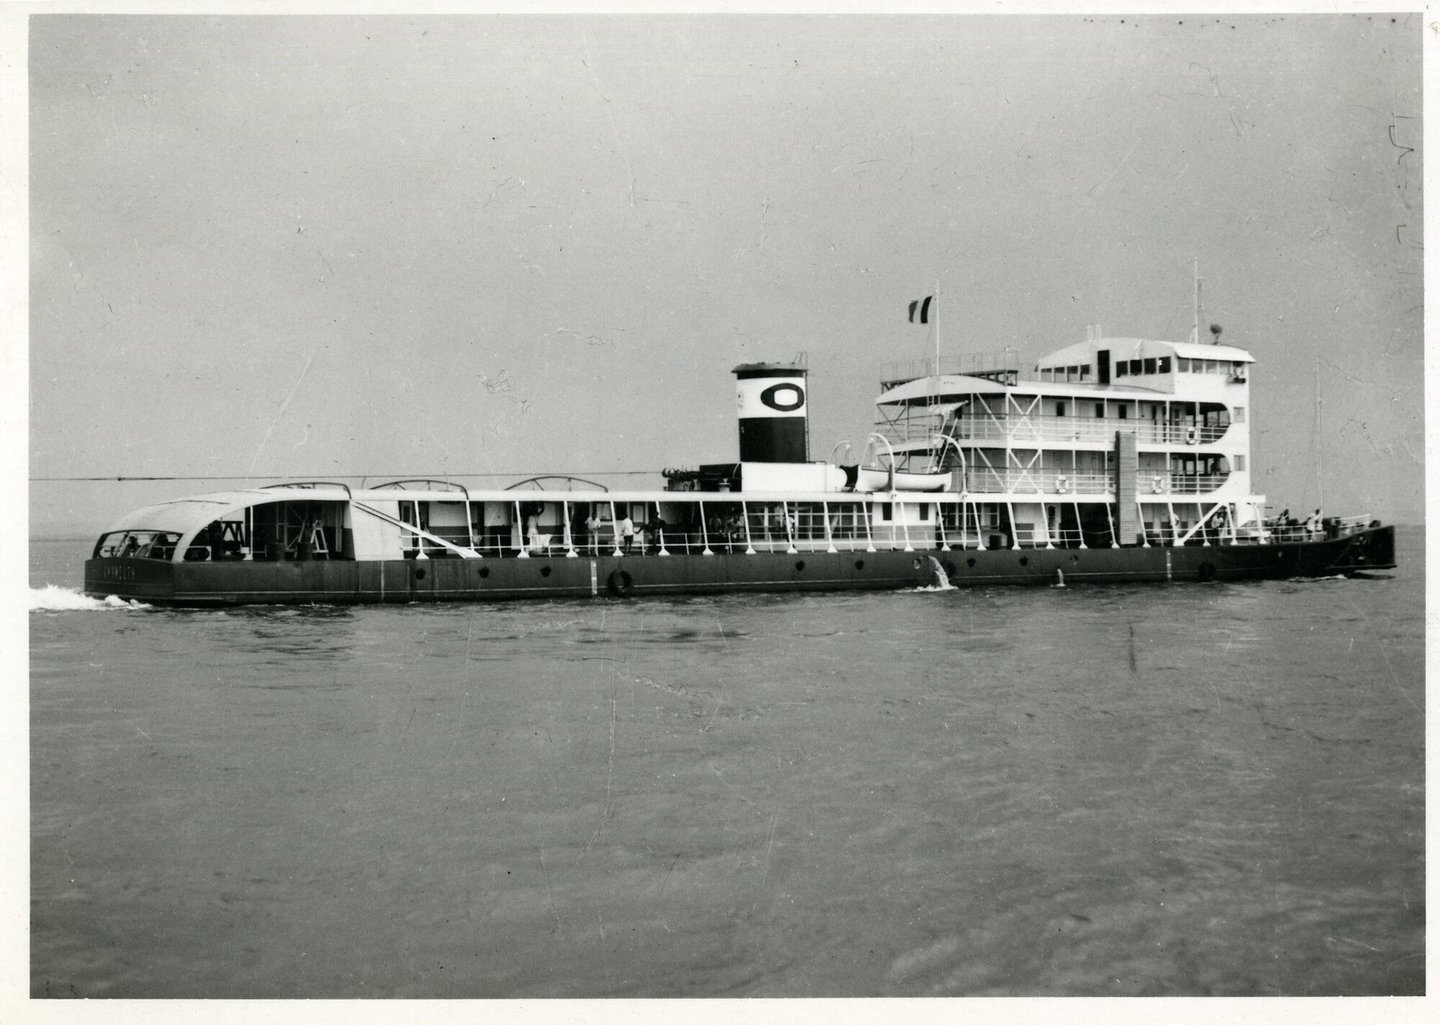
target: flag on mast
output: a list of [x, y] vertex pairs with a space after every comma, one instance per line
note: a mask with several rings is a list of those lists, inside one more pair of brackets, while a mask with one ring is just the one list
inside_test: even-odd
[[909, 302], [909, 322], [914, 323], [929, 324], [929, 309], [934, 295]]

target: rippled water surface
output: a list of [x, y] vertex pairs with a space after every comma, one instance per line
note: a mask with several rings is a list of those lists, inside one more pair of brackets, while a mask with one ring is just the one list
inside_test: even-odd
[[93, 603], [75, 594], [85, 543], [36, 542], [32, 547], [31, 686], [32, 996], [108, 997], [435, 997], [1421, 994], [1424, 987], [1424, 649], [1421, 533], [1401, 534], [1401, 569], [1375, 579], [438, 606], [170, 611]]

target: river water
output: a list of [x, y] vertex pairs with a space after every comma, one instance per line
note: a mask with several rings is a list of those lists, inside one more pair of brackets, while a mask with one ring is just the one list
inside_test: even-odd
[[1423, 533], [1400, 533], [1400, 569], [1368, 579], [429, 606], [171, 611], [92, 602], [76, 591], [87, 542], [35, 542], [31, 548], [31, 996], [57, 997], [1278, 996], [1423, 994], [1425, 977]]

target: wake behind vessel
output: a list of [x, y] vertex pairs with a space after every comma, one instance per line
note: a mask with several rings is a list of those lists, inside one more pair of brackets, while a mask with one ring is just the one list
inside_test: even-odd
[[655, 488], [620, 491], [572, 478], [533, 478], [506, 489], [473, 489], [451, 481], [408, 480], [367, 488], [317, 480], [195, 496], [136, 510], [102, 533], [85, 565], [85, 593], [181, 607], [259, 603], [362, 603], [916, 587], [944, 578], [956, 586], [1098, 582], [1239, 580], [1344, 574], [1394, 567], [1394, 529], [1362, 516], [1294, 521], [1266, 518], [1266, 497], [1253, 493], [1249, 425], [1251, 354], [1218, 341], [1211, 344], [1103, 337], [1099, 331], [1022, 369], [1012, 352], [884, 367], [876, 428], [853, 459], [849, 444], [837, 445], [830, 461], [809, 460], [808, 371], [802, 361], [735, 366], [739, 419], [739, 460], [664, 472]]

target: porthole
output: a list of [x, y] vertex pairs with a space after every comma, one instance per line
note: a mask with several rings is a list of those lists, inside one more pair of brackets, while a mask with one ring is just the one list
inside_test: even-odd
[[976, 564], [976, 560], [973, 556], [966, 559], [967, 567], [974, 568]]
[[865, 563], [864, 559], [857, 559], [854, 564], [856, 570], [863, 570]]
[[415, 579], [420, 580], [424, 579], [426, 575], [426, 570], [422, 568], [417, 568], [414, 573]]
[[481, 567], [478, 571], [479, 577], [483, 579], [488, 578], [490, 571], [488, 567]]
[[553, 568], [547, 565], [541, 568], [540, 573], [542, 577], [550, 577]]
[[1018, 563], [1022, 566], [1028, 566], [1028, 556], [1021, 556]]
[[1079, 557], [1078, 555], [1071, 555], [1069, 560], [1073, 563], [1078, 563]]
[[796, 571], [803, 571], [805, 567], [805, 563], [804, 560], [796, 560], [795, 567]]

